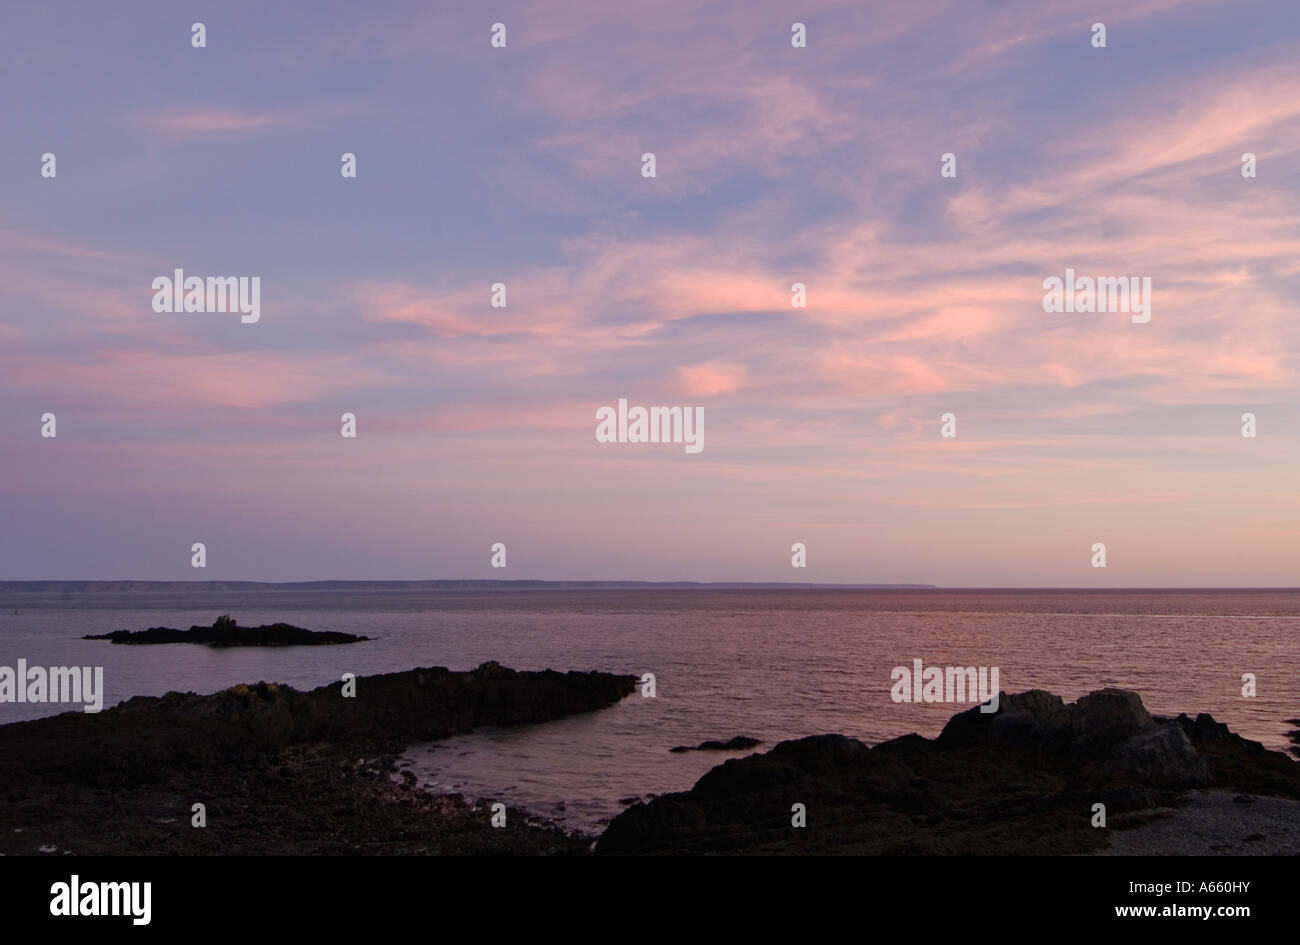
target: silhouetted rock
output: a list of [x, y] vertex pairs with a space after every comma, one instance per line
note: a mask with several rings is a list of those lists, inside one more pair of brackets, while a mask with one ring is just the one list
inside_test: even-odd
[[282, 623], [252, 627], [240, 627], [227, 614], [217, 619], [211, 627], [193, 626], [186, 631], [163, 627], [157, 627], [135, 632], [124, 630], [98, 635], [85, 635], [84, 640], [108, 640], [116, 644], [140, 645], [151, 644], [189, 643], [220, 647], [243, 646], [264, 646], [332, 645], [366, 641], [368, 637], [336, 631], [312, 631]]
[[1242, 738], [1204, 712], [1193, 720], [1183, 713], [1174, 720], [1188, 737], [1197, 754], [1207, 765], [1209, 781], [1212, 785], [1233, 788], [1255, 794], [1283, 797], [1296, 797], [1293, 791], [1296, 770], [1300, 765], [1281, 752], [1267, 750], [1260, 742]]
[[[78, 712], [0, 726], [0, 827], [0, 852], [28, 852], [38, 837], [80, 853], [202, 853], [585, 852], [590, 838], [571, 837], [559, 828], [530, 826], [520, 810], [511, 814], [512, 830], [495, 830], [485, 815], [422, 793], [397, 778], [396, 755], [412, 742], [441, 738], [477, 727], [536, 723], [603, 708], [633, 692], [639, 677], [590, 672], [517, 672], [490, 662], [468, 673], [437, 667], [356, 678], [355, 697], [344, 698], [338, 682], [307, 692], [272, 683], [241, 685], [210, 695], [171, 692], [161, 697], [137, 697], [97, 714]], [[205, 831], [188, 828], [190, 803], [208, 802], [211, 821]], [[184, 819], [183, 828], [161, 826], [163, 816]], [[110, 795], [115, 816], [105, 823], [103, 802]]]
[[952, 718], [938, 738], [938, 744], [951, 747], [960, 745], [1013, 746], [1031, 750], [1040, 755], [1064, 757], [1078, 764], [1101, 764], [1116, 771], [1126, 771], [1143, 784], [1159, 788], [1178, 789], [1204, 786], [1208, 775], [1204, 760], [1198, 757], [1182, 727], [1171, 721], [1153, 719], [1135, 692], [1107, 688], [1084, 696], [1068, 706], [1058, 696], [1039, 690], [1000, 696], [998, 713], [982, 713], [977, 706]]
[[[1135, 813], [1174, 803], [1188, 788], [1215, 787], [1300, 799], [1300, 764], [1235, 735], [1207, 715], [1166, 719], [1151, 717], [1135, 693], [1105, 688], [1070, 704], [1043, 690], [999, 696], [998, 712], [984, 713], [976, 707], [954, 716], [935, 740], [911, 734], [873, 747], [840, 735], [821, 735], [781, 743], [765, 753], [726, 761], [701, 777], [690, 791], [665, 795], [629, 808], [613, 819], [595, 847], [601, 854], [744, 852], [756, 853], [953, 854], [1029, 854], [1086, 852], [1106, 845], [1106, 831], [1091, 827], [1092, 806], [1101, 802], [1116, 825]], [[800, 804], [807, 826], [793, 825]]]
[[1084, 755], [1109, 753], [1138, 733], [1150, 728], [1155, 723], [1136, 692], [1108, 688], [1087, 694], [1070, 706], [1071, 732], [1071, 744], [1076, 753]]
[[1070, 712], [1060, 697], [1042, 690], [1031, 690], [1020, 694], [999, 694], [998, 712], [986, 713], [976, 707], [953, 716], [938, 737], [938, 742], [946, 747], [985, 746], [1014, 746], [1032, 750], [1053, 753], [1065, 750], [1071, 738], [1072, 723]]
[[674, 753], [682, 753], [692, 751], [726, 751], [745, 750], [756, 746], [761, 743], [758, 739], [746, 736], [735, 736], [725, 742], [714, 740], [709, 740], [701, 743], [697, 746], [676, 746], [669, 750]]
[[[1300, 758], [1300, 729], [1293, 729], [1288, 732], [1288, 736], [1292, 742], [1291, 752]], [[1287, 719], [1287, 724], [1300, 726], [1300, 718]]]

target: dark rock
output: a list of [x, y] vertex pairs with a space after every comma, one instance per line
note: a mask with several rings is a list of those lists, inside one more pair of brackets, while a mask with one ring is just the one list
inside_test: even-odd
[[692, 751], [730, 751], [745, 750], [756, 746], [761, 743], [758, 739], [746, 736], [735, 736], [725, 742], [714, 740], [705, 741], [696, 746], [676, 746], [669, 750], [674, 753], [682, 753]]
[[[1237, 736], [1208, 716], [1153, 719], [1135, 693], [1105, 688], [1068, 705], [1047, 691], [1000, 694], [997, 713], [981, 713], [978, 706], [953, 717], [934, 741], [913, 734], [872, 747], [837, 734], [782, 742], [766, 753], [728, 760], [701, 777], [691, 790], [662, 796], [627, 809], [612, 820], [595, 847], [598, 854], [714, 852], [896, 854], [1031, 854], [1084, 852], [1106, 845], [1105, 832], [1090, 828], [1091, 805], [1101, 801], [1115, 815], [1131, 815], [1177, 805], [1186, 789], [1208, 787], [1300, 798], [1300, 764]], [[807, 826], [792, 826], [794, 804], [805, 805]]]
[[[0, 853], [35, 851], [19, 845], [13, 828], [41, 824], [43, 836], [87, 855], [131, 852], [200, 853], [585, 852], [590, 838], [571, 839], [557, 828], [518, 827], [504, 832], [448, 803], [396, 782], [398, 753], [409, 743], [444, 737], [480, 726], [536, 723], [603, 708], [634, 692], [638, 677], [600, 673], [518, 672], [500, 667], [463, 673], [436, 667], [358, 678], [356, 698], [342, 698], [338, 682], [306, 693], [272, 683], [239, 686], [210, 695], [169, 693], [161, 697], [137, 697], [99, 713], [74, 712], [0, 726], [0, 795], [20, 799], [0, 806]], [[232, 814], [204, 830], [160, 829], [155, 811], [189, 810], [191, 799], [231, 799]], [[105, 829], [103, 792], [111, 792], [114, 817]]]
[[1104, 755], [1144, 730], [1149, 730], [1154, 723], [1136, 692], [1107, 688], [1081, 697], [1071, 708], [1071, 746], [1080, 755]]
[[1215, 741], [1229, 742], [1235, 737], [1226, 724], [1217, 722], [1208, 713], [1199, 713], [1194, 721], [1185, 714], [1180, 714], [1175, 720], [1184, 730], [1193, 741], [1199, 744], [1204, 744]]
[[1245, 792], [1284, 797], [1295, 796], [1291, 792], [1299, 765], [1281, 752], [1268, 751], [1260, 742], [1246, 739], [1230, 731], [1225, 724], [1216, 722], [1209, 714], [1200, 713], [1193, 722], [1185, 713], [1173, 720], [1188, 737], [1198, 756], [1206, 762], [1209, 784], [1236, 788]]
[[[1163, 789], [1202, 786], [1208, 774], [1180, 725], [1151, 717], [1136, 693], [1108, 688], [1084, 696], [1069, 706], [1057, 696], [1037, 689], [1016, 695], [1000, 694], [997, 713], [983, 713], [978, 706], [954, 716], [939, 735], [938, 744], [952, 748], [976, 746], [1018, 748], [1038, 756], [1069, 756], [1081, 764], [1102, 763], [1113, 770], [1126, 771], [1145, 784]], [[1217, 723], [1205, 715], [1202, 724], [1208, 734]]]
[[1183, 789], [1204, 786], [1208, 779], [1208, 768], [1205, 760], [1198, 755], [1183, 730], [1177, 724], [1161, 722], [1148, 725], [1128, 737], [1110, 757], [1110, 763], [1118, 770], [1126, 772], [1142, 783], [1160, 788]]
[[366, 641], [370, 638], [337, 631], [312, 631], [282, 623], [252, 627], [239, 627], [233, 619], [226, 615], [218, 618], [211, 627], [192, 626], [188, 631], [158, 627], [136, 632], [121, 630], [99, 635], [85, 635], [84, 640], [108, 640], [116, 644], [136, 645], [182, 643], [202, 644], [214, 647], [259, 646], [333, 645]]
[[977, 706], [954, 716], [945, 726], [937, 740], [946, 746], [958, 747], [978, 745], [991, 746], [1013, 746], [1040, 751], [1061, 751], [1070, 741], [1072, 723], [1070, 713], [1060, 697], [1042, 690], [1032, 690], [1019, 694], [999, 693], [998, 712], [986, 713]]

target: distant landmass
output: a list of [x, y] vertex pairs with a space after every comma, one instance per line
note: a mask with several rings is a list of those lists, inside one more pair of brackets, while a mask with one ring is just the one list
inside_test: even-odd
[[692, 582], [497, 580], [422, 580], [400, 581], [336, 580], [297, 582], [215, 581], [0, 581], [0, 592], [57, 593], [90, 593], [220, 591], [340, 591], [391, 590], [434, 591], [651, 589], [769, 589], [937, 590], [939, 586], [930, 584], [824, 584], [789, 582]]

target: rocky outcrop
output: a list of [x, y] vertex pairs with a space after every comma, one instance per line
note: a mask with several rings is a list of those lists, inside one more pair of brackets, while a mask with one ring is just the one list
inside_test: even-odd
[[[470, 808], [458, 796], [449, 802], [393, 781], [397, 755], [411, 742], [436, 739], [477, 727], [537, 723], [605, 707], [634, 692], [638, 677], [594, 672], [519, 672], [489, 662], [468, 673], [437, 667], [356, 678], [354, 697], [345, 698], [338, 682], [305, 693], [272, 682], [238, 686], [210, 695], [171, 693], [161, 697], [137, 697], [97, 714], [74, 712], [0, 727], [0, 853], [34, 853], [43, 845], [85, 853], [407, 853], [458, 852], [585, 853], [591, 840], [530, 821], [524, 811], [511, 811], [512, 830], [493, 829], [482, 802]], [[190, 806], [198, 800], [209, 806], [209, 829], [190, 829]]]
[[156, 627], [134, 632], [123, 629], [105, 634], [83, 636], [88, 640], [108, 640], [116, 644], [139, 645], [181, 643], [190, 643], [218, 647], [255, 646], [266, 647], [312, 645], [332, 645], [368, 641], [368, 637], [336, 631], [312, 631], [282, 623], [252, 627], [241, 627], [228, 616], [222, 616], [211, 627], [193, 626], [186, 631], [163, 627]]
[[1289, 798], [1300, 796], [1294, 793], [1296, 773], [1300, 765], [1281, 752], [1269, 751], [1258, 742], [1246, 739], [1230, 731], [1226, 724], [1218, 722], [1209, 714], [1201, 713], [1194, 720], [1182, 713], [1174, 720], [1188, 737], [1197, 754], [1207, 764], [1209, 785], [1247, 792]]
[[1135, 692], [1106, 688], [1081, 697], [1076, 703], [1066, 705], [1060, 697], [1039, 689], [1002, 697], [998, 712], [985, 714], [975, 708], [953, 717], [938, 737], [939, 746], [951, 747], [978, 745], [1028, 749], [1048, 762], [1066, 762], [1086, 769], [1100, 765], [1113, 773], [1126, 773], [1141, 784], [1157, 788], [1182, 789], [1205, 786], [1208, 777], [1206, 761], [1198, 756], [1182, 727], [1174, 721], [1153, 719]]
[[981, 713], [977, 707], [954, 716], [935, 740], [909, 735], [872, 747], [841, 735], [824, 735], [783, 742], [766, 753], [726, 761], [703, 776], [690, 791], [665, 795], [631, 807], [615, 817], [597, 844], [597, 854], [707, 852], [909, 854], [1029, 854], [1086, 852], [1106, 845], [1105, 831], [1091, 827], [1093, 804], [1105, 804], [1112, 827], [1139, 812], [1174, 803], [1188, 790], [1207, 786], [1300, 799], [1300, 764], [1233, 734], [1210, 717], [1152, 718], [1135, 693], [1105, 688], [1070, 704], [1043, 690], [1000, 696], [997, 713]]
[[517, 672], [492, 662], [465, 673], [437, 667], [356, 678], [354, 697], [343, 697], [341, 681], [305, 693], [273, 682], [241, 685], [210, 695], [171, 692], [161, 697], [137, 697], [97, 714], [74, 712], [0, 727], [0, 755], [6, 757], [0, 780], [28, 777], [34, 779], [86, 779], [107, 786], [148, 777], [159, 765], [201, 767], [233, 758], [253, 758], [297, 742], [355, 743], [374, 753], [419, 741], [438, 739], [486, 725], [500, 726], [542, 722], [609, 706], [633, 691], [637, 677], [591, 672]]

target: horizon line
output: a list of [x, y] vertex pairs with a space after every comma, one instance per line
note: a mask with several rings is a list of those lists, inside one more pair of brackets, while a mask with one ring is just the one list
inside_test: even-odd
[[1109, 587], [1048, 585], [945, 585], [915, 582], [868, 582], [852, 583], [664, 580], [654, 581], [631, 579], [504, 579], [482, 578], [430, 578], [426, 579], [324, 579], [281, 581], [264, 581], [240, 579], [178, 580], [139, 579], [0, 579], [0, 590], [34, 590], [55, 585], [154, 585], [164, 588], [206, 586], [217, 589], [238, 585], [266, 588], [321, 588], [328, 585], [443, 588], [448, 589], [468, 588], [483, 589], [493, 588], [568, 589], [579, 587], [586, 589], [614, 589], [632, 587], [651, 589], [746, 589], [969, 591], [1068, 591], [1072, 592], [1177, 591], [1300, 591], [1298, 586], [1211, 585], [1164, 586], [1160, 585], [1129, 585]]

